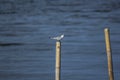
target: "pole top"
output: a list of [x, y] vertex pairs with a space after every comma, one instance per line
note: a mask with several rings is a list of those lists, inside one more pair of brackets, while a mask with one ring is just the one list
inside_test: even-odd
[[105, 28], [104, 31], [109, 31], [109, 28]]
[[61, 42], [61, 40], [56, 40], [56, 42]]

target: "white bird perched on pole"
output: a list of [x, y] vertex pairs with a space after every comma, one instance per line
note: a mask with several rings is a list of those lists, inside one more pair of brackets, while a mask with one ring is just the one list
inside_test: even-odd
[[56, 37], [52, 37], [49, 39], [53, 39], [59, 41], [64, 37], [64, 34], [61, 35]]

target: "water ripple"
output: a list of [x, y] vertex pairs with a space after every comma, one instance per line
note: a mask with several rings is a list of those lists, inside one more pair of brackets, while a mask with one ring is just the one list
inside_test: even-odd
[[0, 46], [4, 47], [11, 46], [20, 46], [25, 44], [22, 43], [0, 43]]

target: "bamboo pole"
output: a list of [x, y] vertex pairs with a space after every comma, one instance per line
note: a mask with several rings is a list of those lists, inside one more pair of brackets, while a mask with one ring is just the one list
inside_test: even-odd
[[106, 50], [108, 63], [108, 70], [109, 76], [109, 80], [114, 80], [113, 67], [112, 59], [112, 55], [110, 54], [112, 54], [110, 40], [110, 36], [109, 29], [107, 28], [104, 29], [105, 34], [105, 38], [106, 46]]
[[61, 68], [61, 43], [62, 42], [58, 41], [56, 43], [56, 71], [55, 78], [56, 80], [60, 80]]

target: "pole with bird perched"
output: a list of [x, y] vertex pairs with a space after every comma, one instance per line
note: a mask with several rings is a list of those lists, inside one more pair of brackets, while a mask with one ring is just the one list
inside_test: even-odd
[[55, 72], [55, 80], [60, 80], [61, 74], [61, 41], [60, 41], [64, 36], [64, 34], [63, 34], [60, 36], [50, 38], [56, 40], [56, 60], [55, 69], [56, 67]]

